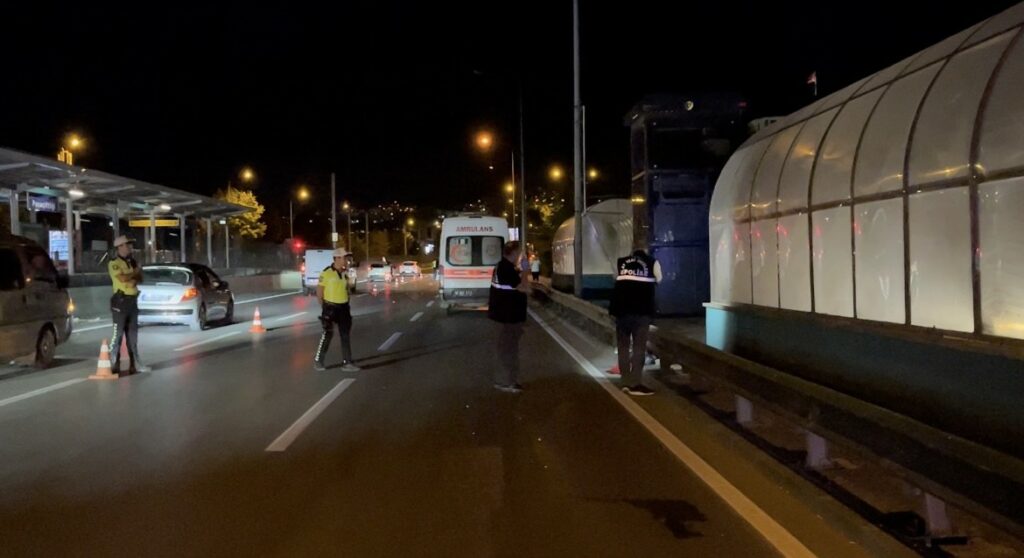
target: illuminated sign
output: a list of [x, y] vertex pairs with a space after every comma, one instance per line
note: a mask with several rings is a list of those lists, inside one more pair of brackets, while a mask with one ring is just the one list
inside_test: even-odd
[[459, 226], [456, 228], [456, 232], [494, 232], [494, 228], [491, 226]]
[[[179, 219], [157, 219], [154, 221], [156, 227], [179, 227]], [[145, 228], [151, 226], [151, 221], [148, 219], [135, 219], [129, 221], [129, 227]]]

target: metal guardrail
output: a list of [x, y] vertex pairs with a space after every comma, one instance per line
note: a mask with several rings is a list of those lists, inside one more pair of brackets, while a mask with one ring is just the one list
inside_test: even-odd
[[[944, 432], [905, 416], [849, 396], [827, 387], [719, 350], [692, 339], [668, 337], [664, 332], [652, 332], [650, 344], [665, 369], [675, 363], [684, 366], [689, 373], [730, 391], [823, 438], [875, 462], [891, 473], [993, 525], [1018, 537], [1024, 536], [1024, 461], [968, 440]], [[555, 307], [556, 311], [583, 329], [609, 340], [614, 334], [614, 322], [605, 309], [542, 286], [534, 288], [535, 298]]]

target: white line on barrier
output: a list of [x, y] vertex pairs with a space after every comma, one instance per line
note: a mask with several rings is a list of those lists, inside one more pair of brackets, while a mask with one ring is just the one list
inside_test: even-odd
[[402, 334], [402, 332], [396, 332], [383, 343], [378, 349], [379, 352], [384, 351], [391, 347], [398, 339]]
[[19, 395], [0, 400], [0, 407], [4, 406], [33, 397], [57, 390], [79, 383], [86, 381], [86, 378], [79, 378], [58, 383], [47, 387], [41, 388]]
[[293, 296], [300, 294], [304, 291], [299, 290], [301, 291], [297, 291], [269, 296], [248, 300], [240, 301], [236, 301], [236, 305], [246, 304], [258, 302], [282, 297]]
[[529, 309], [530, 315], [599, 385], [662, 444], [736, 512], [742, 517], [785, 557], [815, 557], [814, 553], [718, 472], [626, 394], [620, 391], [608, 378], [533, 311]]
[[418, 320], [419, 318], [423, 316], [423, 312], [417, 312], [410, 320], [410, 322], [414, 322]]
[[318, 401], [276, 439], [264, 450], [267, 452], [284, 452], [289, 446], [337, 397], [355, 381], [355, 379], [349, 378], [341, 381]]
[[198, 342], [174, 349], [175, 352], [178, 352], [214, 342], [242, 333], [241, 331], [235, 331], [202, 341]]
[[433, 305], [435, 301], [434, 300], [430, 300], [432, 301], [428, 302], [426, 306], [429, 308], [429, 307], [433, 306]]

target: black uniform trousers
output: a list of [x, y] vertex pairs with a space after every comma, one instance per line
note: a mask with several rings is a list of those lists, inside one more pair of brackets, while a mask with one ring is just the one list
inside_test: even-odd
[[138, 343], [138, 295], [127, 295], [119, 291], [111, 297], [111, 308], [114, 330], [109, 351], [113, 361], [113, 371], [117, 374], [120, 370], [120, 361], [122, 338], [127, 347], [129, 358], [129, 369], [133, 370], [139, 360]]
[[315, 356], [315, 361], [322, 363], [333, 336], [334, 327], [337, 326], [339, 331], [343, 358], [343, 362], [352, 362], [352, 355], [350, 334], [352, 326], [352, 318], [349, 303], [337, 304], [325, 301], [323, 304], [322, 313], [320, 318], [323, 330]]
[[643, 384], [643, 372], [646, 356], [646, 348], [650, 327], [653, 322], [653, 317], [644, 315], [623, 315], [616, 318], [616, 331], [618, 355], [618, 361], [623, 385], [629, 387]]

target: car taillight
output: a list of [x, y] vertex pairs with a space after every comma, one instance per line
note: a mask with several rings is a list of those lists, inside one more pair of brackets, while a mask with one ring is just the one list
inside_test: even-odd
[[191, 300], [197, 297], [199, 293], [197, 289], [193, 287], [187, 288], [181, 299], [183, 301]]

